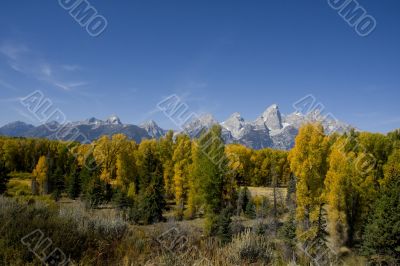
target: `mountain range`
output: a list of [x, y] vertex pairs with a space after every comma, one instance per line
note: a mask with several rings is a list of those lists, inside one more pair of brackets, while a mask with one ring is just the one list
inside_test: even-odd
[[[274, 104], [266, 109], [259, 117], [252, 121], [247, 121], [238, 113], [234, 113], [226, 120], [220, 123], [210, 114], [205, 114], [186, 123], [181, 130], [175, 132], [175, 134], [182, 133], [188, 134], [192, 138], [197, 138], [202, 130], [210, 128], [213, 124], [220, 124], [222, 128], [222, 135], [226, 144], [238, 143], [254, 149], [271, 148], [287, 150], [293, 147], [295, 138], [298, 133], [299, 127], [306, 122], [313, 122], [320, 121], [324, 127], [327, 134], [335, 132], [343, 133], [349, 131], [352, 127], [349, 125], [331, 118], [325, 118], [317, 111], [310, 112], [306, 114], [295, 112], [288, 115], [281, 115], [278, 105]], [[123, 124], [117, 116], [113, 115], [105, 120], [101, 120], [93, 117], [82, 121], [73, 122], [61, 125], [56, 122], [51, 122], [43, 125], [35, 126], [19, 121], [10, 123], [0, 128], [0, 135], [19, 137], [28, 137], [67, 140], [72, 139], [83, 142], [92, 141], [103, 135], [110, 135], [122, 133], [139, 143], [142, 139], [159, 138], [165, 135], [168, 131], [158, 126], [156, 122], [152, 121], [147, 121], [141, 125]]]

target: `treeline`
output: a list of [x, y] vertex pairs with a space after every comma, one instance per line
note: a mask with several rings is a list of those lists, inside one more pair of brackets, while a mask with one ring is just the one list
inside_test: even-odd
[[[217, 214], [222, 206], [235, 205], [236, 192], [239, 186], [271, 186], [274, 179], [274, 185], [285, 186], [289, 180], [290, 170], [286, 152], [269, 149], [255, 151], [240, 145], [223, 145], [219, 126], [201, 135], [200, 139], [192, 140], [186, 135], [173, 136], [173, 132], [158, 140], [145, 140], [138, 144], [121, 134], [110, 137], [104, 136], [91, 144], [85, 144], [37, 139], [11, 138], [0, 138], [0, 163], [4, 173], [15, 172], [32, 172], [32, 193], [36, 195], [51, 194], [56, 200], [65, 192], [71, 199], [82, 198], [93, 208], [105, 203], [113, 202], [123, 209], [129, 209], [129, 218], [136, 222], [145, 223], [154, 223], [162, 220], [162, 213], [166, 206], [166, 201], [175, 201], [175, 213], [178, 218], [192, 218], [205, 213], [205, 201], [218, 205], [211, 207]], [[219, 197], [220, 203], [215, 203]], [[213, 190], [217, 190], [213, 195]]]
[[394, 131], [386, 135], [354, 131], [341, 135], [336, 134], [326, 135], [321, 124], [307, 124], [301, 128], [295, 142], [295, 147], [289, 152], [267, 149], [255, 151], [240, 145], [223, 145], [220, 126], [215, 126], [202, 134], [198, 139], [192, 140], [186, 135], [173, 136], [172, 131], [159, 140], [145, 140], [138, 144], [121, 134], [110, 137], [104, 136], [91, 144], [83, 144], [34, 139], [0, 138], [0, 183], [4, 193], [7, 174], [13, 171], [32, 172], [32, 193], [37, 194], [51, 194], [56, 200], [65, 192], [71, 199], [80, 198], [94, 208], [104, 203], [114, 202], [129, 219], [136, 223], [147, 224], [163, 221], [163, 211], [173, 202], [175, 216], [179, 219], [191, 219], [199, 216], [206, 217], [206, 229], [209, 234], [225, 237], [229, 235], [231, 217], [238, 208], [238, 201], [251, 216], [252, 207], [246, 208], [241, 187], [250, 186], [288, 186], [288, 215], [283, 225], [276, 222], [283, 232], [282, 237], [293, 244], [293, 238], [303, 243], [316, 243], [327, 246], [338, 253], [345, 247], [356, 249], [369, 256], [376, 255], [380, 258], [400, 259], [400, 196], [400, 130]]

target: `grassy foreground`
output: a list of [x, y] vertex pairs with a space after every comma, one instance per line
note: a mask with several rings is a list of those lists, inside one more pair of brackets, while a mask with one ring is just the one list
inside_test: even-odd
[[[263, 217], [250, 218], [244, 215], [234, 217], [232, 225], [233, 239], [228, 243], [223, 243], [215, 238], [204, 236], [204, 218], [182, 221], [176, 221], [171, 211], [164, 214], [168, 221], [151, 225], [133, 225], [126, 221], [124, 212], [116, 209], [111, 205], [93, 209], [86, 208], [82, 201], [63, 198], [56, 202], [49, 197], [28, 195], [30, 187], [28, 180], [19, 177], [15, 177], [9, 181], [8, 197], [0, 197], [0, 265], [42, 265], [42, 263], [66, 262], [72, 265], [261, 265], [307, 265], [314, 259], [306, 254], [302, 248], [293, 245], [279, 233], [274, 232], [274, 222], [270, 215]], [[266, 188], [253, 187], [249, 189], [253, 197], [265, 196], [272, 202], [273, 188]], [[286, 190], [280, 187], [277, 199], [282, 205]], [[364, 262], [359, 258], [349, 256], [345, 259], [357, 264]]]

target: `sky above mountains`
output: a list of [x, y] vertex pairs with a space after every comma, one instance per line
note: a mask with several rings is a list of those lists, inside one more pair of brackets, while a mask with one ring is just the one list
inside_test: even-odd
[[176, 93], [193, 113], [211, 113], [221, 122], [237, 111], [248, 120], [253, 120], [272, 104], [277, 102], [282, 113], [295, 112], [294, 103], [309, 94], [313, 95], [315, 103], [325, 106], [324, 111], [363, 130], [386, 132], [400, 127], [400, 52], [400, 2], [396, 0], [379, 1], [371, 0], [358, 1], [377, 22], [376, 30], [366, 37], [360, 37], [326, 1], [299, 0], [243, 1], [236, 0], [168, 1], [147, 0], [143, 1], [88, 1], [109, 22], [101, 36], [92, 37], [55, 0], [30, 1], [26, 0], [3, 0], [0, 5], [0, 125], [19, 120], [35, 124], [39, 123], [20, 102], [21, 98], [39, 89], [71, 121], [82, 120], [92, 116], [104, 118], [116, 113], [123, 122], [138, 124], [151, 118], [164, 128], [177, 128], [158, 108], [157, 104], [166, 97]]

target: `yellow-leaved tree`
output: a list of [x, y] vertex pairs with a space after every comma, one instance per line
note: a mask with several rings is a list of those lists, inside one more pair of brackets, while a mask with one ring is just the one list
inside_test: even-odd
[[367, 171], [359, 167], [360, 162], [367, 157], [365, 153], [358, 151], [354, 143], [358, 145], [357, 140], [345, 135], [340, 138], [332, 145], [331, 152], [329, 156], [329, 168], [325, 182], [325, 197], [327, 205], [328, 216], [328, 229], [332, 248], [334, 248], [338, 251], [344, 245], [351, 247], [354, 243], [354, 238], [362, 229], [363, 223], [367, 217], [372, 202], [376, 197], [376, 183], [374, 179], [375, 174], [375, 170]]
[[228, 165], [229, 169], [228, 174], [234, 179], [235, 183], [239, 186], [249, 186], [251, 181], [251, 173], [254, 165], [251, 159], [253, 152], [251, 149], [239, 144], [232, 144], [226, 146], [226, 155], [229, 161]]
[[43, 194], [47, 194], [48, 192], [48, 165], [47, 160], [45, 156], [41, 156], [39, 159], [37, 164], [32, 174], [33, 175], [32, 184], [32, 191], [34, 195]]
[[117, 156], [116, 165], [116, 184], [124, 193], [128, 192], [130, 186], [138, 187], [138, 173], [136, 165], [136, 159], [135, 155], [137, 148], [137, 144], [133, 141], [127, 141], [126, 146], [121, 150]]
[[323, 199], [322, 194], [324, 186], [324, 180], [327, 169], [328, 139], [325, 137], [324, 130], [321, 124], [313, 124], [309, 123], [301, 127], [295, 141], [295, 147], [289, 152], [290, 168], [297, 178], [296, 190], [297, 208], [296, 206], [297, 236], [303, 240], [309, 240], [321, 236], [323, 224]]
[[106, 183], [110, 183], [112, 179], [114, 179], [116, 175], [116, 162], [118, 154], [125, 148], [126, 148], [127, 138], [124, 134], [116, 134], [111, 137], [107, 136], [103, 136], [94, 142], [94, 150], [93, 154], [96, 160], [97, 165], [101, 166], [101, 173], [100, 178], [106, 182]]
[[343, 149], [344, 144], [342, 139], [339, 139], [333, 146], [329, 158], [329, 169], [325, 181], [326, 190], [325, 195], [326, 201], [328, 205], [327, 209], [328, 211], [328, 229], [332, 248], [338, 251], [348, 240], [348, 222], [349, 202], [356, 191], [352, 191], [352, 183], [356, 177], [354, 165], [354, 160], [355, 156], [353, 152], [346, 154]]
[[174, 174], [173, 178], [175, 199], [176, 205], [176, 216], [180, 219], [183, 217], [184, 205], [187, 201], [188, 192], [189, 184], [189, 168], [192, 163], [191, 154], [192, 149], [191, 145], [192, 143], [190, 139], [187, 135], [179, 135], [176, 140], [176, 147], [174, 151], [173, 157], [174, 167]]
[[173, 131], [168, 131], [166, 135], [159, 140], [159, 147], [160, 159], [163, 166], [163, 176], [165, 189], [166, 197], [170, 199], [174, 198], [174, 183], [173, 179], [174, 173], [174, 163], [173, 158], [174, 150]]

